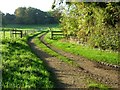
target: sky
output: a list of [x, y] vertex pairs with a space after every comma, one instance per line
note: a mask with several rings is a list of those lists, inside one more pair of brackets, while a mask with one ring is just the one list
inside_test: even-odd
[[54, 0], [0, 0], [0, 11], [4, 12], [2, 13], [7, 13], [14, 14], [15, 9], [17, 9], [19, 7], [31, 7], [39, 9], [43, 11], [47, 11], [51, 10], [51, 7]]

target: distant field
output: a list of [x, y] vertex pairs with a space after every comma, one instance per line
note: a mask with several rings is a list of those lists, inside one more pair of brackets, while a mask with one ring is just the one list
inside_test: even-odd
[[[6, 25], [2, 27], [2, 29], [3, 31], [0, 31], [0, 36], [1, 36], [1, 38], [11, 38], [12, 37], [13, 38], [14, 36], [13, 35], [12, 36], [10, 35], [10, 30], [23, 30], [23, 32], [22, 33], [27, 33], [27, 34], [34, 33], [34, 32], [31, 32], [35, 30], [35, 31], [42, 31], [43, 30], [43, 31], [48, 31], [48, 30], [58, 30], [59, 29], [59, 25], [58, 24], [49, 24], [49, 25], [18, 25], [16, 24], [14, 25], [13, 23], [12, 25]], [[16, 35], [16, 37], [20, 37], [20, 35]], [[5, 35], [4, 32], [3, 32], [5, 30]], [[7, 31], [6, 31], [7, 30]]]
[[55, 28], [60, 26], [56, 24], [42, 25], [20, 25], [14, 24], [16, 25], [11, 24], [13, 25], [7, 25], [2, 27], [2, 28], [9, 29], [14, 28], [15, 29], [28, 30], [44, 30], [49, 28], [47, 27], [53, 28], [54, 27]]
[[[20, 38], [21, 36], [21, 34], [15, 34], [17, 35], [13, 34], [11, 33], [13, 32], [7, 31], [3, 32], [5, 31], [0, 31], [0, 35], [1, 39], [10, 38], [10, 39], [13, 38]], [[28, 34], [32, 34], [33, 32], [37, 32], [35, 31], [30, 30], [26, 31], [28, 30], [24, 31], [23, 29], [22, 33], [22, 37], [28, 35]], [[11, 30], [12, 30], [12, 29], [11, 28]], [[18, 32], [17, 31], [17, 33], [18, 33]], [[20, 32], [19, 31], [19, 33], [20, 33]]]

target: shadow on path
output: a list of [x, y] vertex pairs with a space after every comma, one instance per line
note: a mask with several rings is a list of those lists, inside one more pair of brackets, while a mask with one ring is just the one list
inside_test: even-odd
[[38, 57], [42, 60], [43, 60], [44, 63], [48, 71], [48, 73], [49, 71], [51, 75], [49, 76], [51, 76], [50, 79], [54, 84], [55, 88], [65, 88], [71, 86], [71, 85], [63, 83], [62, 81], [58, 80], [55, 72], [57, 71], [58, 73], [59, 71], [55, 69], [57, 68], [52, 67], [49, 65], [49, 61], [45, 59], [52, 58], [50, 59], [54, 58], [50, 55], [46, 53], [39, 48], [34, 44], [33, 39], [34, 37], [40, 34], [39, 32], [38, 34], [37, 34], [33, 36], [28, 39], [28, 45], [29, 45], [31, 49], [37, 56]]

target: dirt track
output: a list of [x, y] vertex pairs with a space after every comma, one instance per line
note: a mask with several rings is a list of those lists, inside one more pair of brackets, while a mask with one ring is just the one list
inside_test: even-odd
[[44, 34], [41, 38], [40, 36], [40, 40], [47, 46], [51, 49], [60, 54], [61, 55], [62, 55], [68, 58], [74, 60], [78, 65], [79, 63], [80, 69], [81, 67], [86, 74], [87, 72], [87, 75], [94, 79], [107, 85], [113, 88], [118, 88], [120, 86], [119, 77], [119, 72], [120, 74], [119, 70], [115, 70], [115, 69], [108, 66], [104, 66], [100, 64], [89, 60], [80, 56], [75, 55], [64, 51], [53, 46], [48, 44], [48, 43], [44, 41]]
[[65, 52], [48, 44], [44, 41], [44, 35], [40, 37], [40, 40], [51, 49], [60, 54], [75, 61], [76, 62], [81, 66], [79, 67], [73, 67], [65, 63], [60, 60], [59, 60], [55, 57], [53, 57], [50, 55], [46, 53], [39, 48], [34, 44], [34, 39], [29, 39], [28, 45], [29, 44], [31, 48], [37, 55], [38, 56], [47, 63], [48, 66], [50, 71], [53, 73], [54, 73], [55, 78], [56, 82], [56, 87], [63, 88], [87, 88], [89, 83], [87, 79], [88, 76], [91, 77], [91, 78], [103, 83], [112, 87], [113, 88], [118, 88], [119, 81], [118, 80], [119, 76], [118, 78], [118, 71], [112, 69], [108, 67], [106, 68], [100, 67], [102, 66], [97, 63], [92, 62], [82, 57], [71, 54], [72, 53]]
[[90, 83], [86, 76], [82, 73], [81, 74], [80, 70], [69, 65], [64, 62], [63, 62], [55, 57], [52, 56], [46, 53], [39, 48], [34, 44], [34, 39], [29, 39], [28, 43], [33, 51], [40, 59], [44, 60], [44, 61], [48, 66], [49, 71], [53, 73], [54, 78], [56, 86], [56, 88], [88, 88], [88, 84]]

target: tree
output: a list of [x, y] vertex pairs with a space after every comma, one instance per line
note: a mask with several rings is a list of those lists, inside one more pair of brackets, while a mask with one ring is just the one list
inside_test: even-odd
[[16, 9], [15, 12], [16, 19], [16, 23], [21, 24], [46, 24], [53, 23], [57, 23], [57, 20], [55, 20], [55, 17], [50, 14], [51, 13], [41, 11], [41, 10], [34, 8], [30, 7], [28, 8], [22, 7], [20, 7]]
[[15, 24], [15, 15], [7, 13], [4, 17], [6, 23], [9, 24]]
[[[86, 44], [92, 47], [99, 48], [103, 49], [103, 50], [107, 49], [118, 50], [118, 34], [120, 27], [119, 28], [120, 22], [120, 5], [118, 1], [118, 3], [114, 3], [96, 2], [92, 3], [80, 2], [66, 2], [66, 5], [62, 13], [62, 17], [60, 21], [61, 21], [61, 28], [64, 32], [64, 33], [67, 37], [70, 36], [74, 36], [74, 38], [77, 38], [81, 43]], [[60, 0], [57, 2], [61, 2]], [[56, 8], [55, 6], [54, 9]], [[61, 5], [60, 6], [61, 8]], [[63, 2], [63, 0], [62, 1]]]
[[59, 23], [59, 21], [61, 17], [61, 12], [59, 8], [54, 9], [56, 10], [50, 11], [49, 12], [50, 16], [52, 16], [53, 21], [51, 22], [55, 23]]
[[16, 23], [21, 24], [25, 24], [25, 20], [26, 12], [26, 7], [20, 7], [16, 9], [14, 13], [16, 17]]

